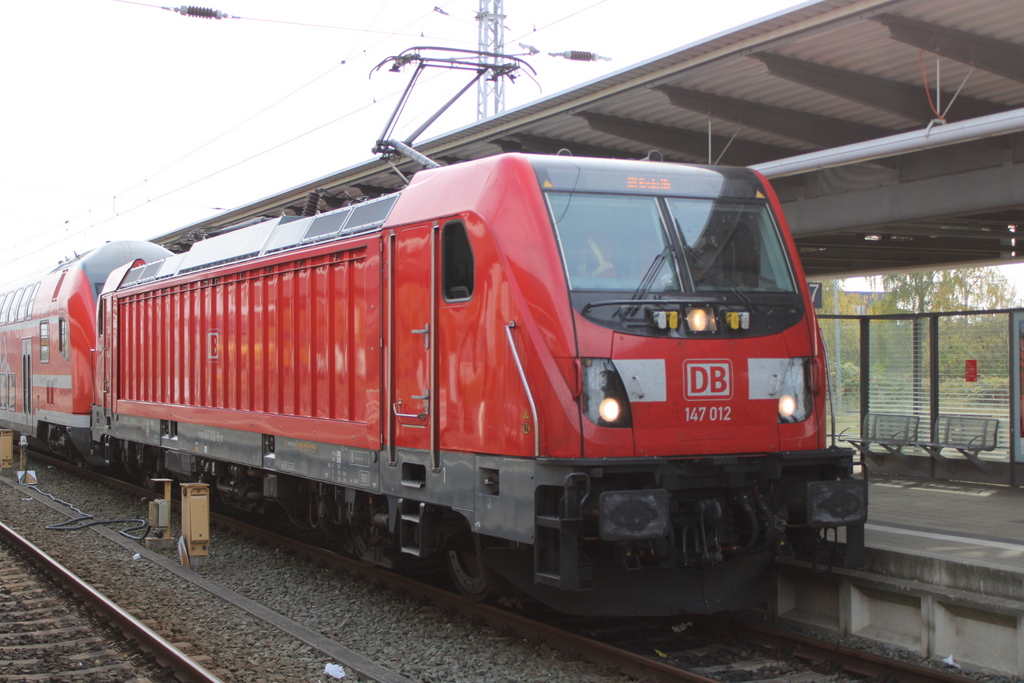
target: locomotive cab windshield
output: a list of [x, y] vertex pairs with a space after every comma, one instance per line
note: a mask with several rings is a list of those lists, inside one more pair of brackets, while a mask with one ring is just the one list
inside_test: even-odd
[[[723, 333], [774, 333], [797, 323], [804, 306], [781, 234], [757, 176], [740, 171], [687, 167], [669, 167], [648, 178], [587, 167], [577, 161], [534, 161], [558, 241], [573, 306], [578, 312], [599, 325], [639, 334], [682, 336], [714, 329]], [[772, 316], [751, 314], [759, 307], [772, 308]], [[695, 305], [703, 312], [703, 317], [692, 313]]]

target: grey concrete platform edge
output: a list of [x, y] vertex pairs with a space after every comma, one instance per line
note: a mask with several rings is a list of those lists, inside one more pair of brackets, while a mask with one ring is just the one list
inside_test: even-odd
[[865, 565], [861, 571], [876, 578], [881, 577], [910, 581], [937, 588], [996, 599], [1015, 601], [1024, 600], [1024, 571], [1018, 567], [982, 560], [967, 562], [952, 560], [939, 554], [912, 550], [900, 551], [878, 548], [866, 548]]
[[1017, 676], [1024, 676], [1024, 570], [991, 562], [960, 562], [923, 551], [897, 551], [867, 547], [864, 568], [856, 570], [837, 568], [825, 571], [819, 566], [814, 572], [809, 562], [779, 561], [776, 601], [769, 606], [772, 615], [789, 622], [833, 632], [844, 637], [855, 636], [906, 649], [937, 660], [952, 656], [957, 663], [968, 667]]
[[[259, 619], [285, 632], [326, 655], [363, 678], [381, 683], [412, 683], [412, 681], [391, 670], [377, 664], [368, 658], [260, 604], [214, 582], [162, 555], [147, 549], [141, 545], [103, 526], [94, 526], [89, 529], [122, 546], [133, 554], [137, 553], [168, 571], [182, 578]], [[66, 507], [50, 500], [31, 488], [23, 486], [6, 477], [0, 477], [0, 481], [54, 510], [72, 518], [77, 516]]]

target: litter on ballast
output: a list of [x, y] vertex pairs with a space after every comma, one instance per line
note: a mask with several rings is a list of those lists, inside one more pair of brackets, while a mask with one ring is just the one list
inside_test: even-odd
[[336, 679], [340, 679], [346, 676], [345, 670], [339, 665], [331, 663], [327, 663], [325, 666], [324, 673]]

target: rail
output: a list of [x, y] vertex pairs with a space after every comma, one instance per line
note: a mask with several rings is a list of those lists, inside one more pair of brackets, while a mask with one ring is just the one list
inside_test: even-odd
[[105, 597], [36, 546], [0, 521], [0, 534], [49, 573], [55, 576], [75, 594], [133, 638], [145, 649], [151, 651], [158, 661], [172, 669], [180, 680], [192, 683], [221, 683], [220, 679], [212, 675], [157, 634]]

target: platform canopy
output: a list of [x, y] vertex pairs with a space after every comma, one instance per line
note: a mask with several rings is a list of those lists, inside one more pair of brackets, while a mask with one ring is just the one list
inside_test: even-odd
[[[784, 13], [684, 47], [594, 81], [417, 144], [416, 149], [446, 165], [509, 151], [550, 154], [566, 148], [576, 155], [639, 159], [658, 149], [666, 161], [752, 166], [769, 176], [782, 199], [808, 275], [822, 277], [1012, 262], [1024, 259], [1015, 244], [1018, 225], [1024, 233], [1024, 3], [1019, 0], [827, 0], [805, 4]], [[386, 162], [375, 158], [191, 225], [158, 240], [180, 251], [196, 240], [252, 218], [301, 211], [310, 190], [324, 192], [323, 207], [337, 206], [348, 196], [375, 196], [401, 188], [402, 180]], [[397, 164], [404, 174], [415, 172], [420, 166], [406, 161]]]

